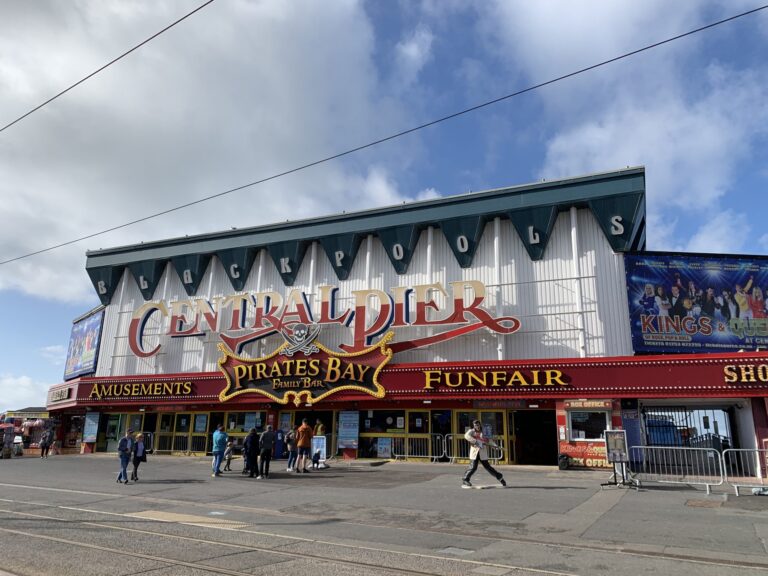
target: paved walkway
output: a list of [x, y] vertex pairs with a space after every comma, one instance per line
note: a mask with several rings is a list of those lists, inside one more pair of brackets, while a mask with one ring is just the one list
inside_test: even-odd
[[[132, 526], [136, 538], [158, 533], [139, 555], [150, 574], [271, 573], [286, 573], [287, 563], [299, 567], [306, 561], [312, 574], [360, 573], [479, 574], [579, 574], [650, 573], [676, 575], [768, 574], [768, 497], [742, 496], [679, 485], [649, 485], [640, 490], [599, 486], [609, 477], [609, 471], [563, 471], [547, 467], [500, 467], [510, 487], [506, 489], [473, 490], [461, 488], [462, 465], [391, 462], [381, 466], [333, 463], [329, 469], [303, 474], [286, 473], [284, 461], [274, 461], [270, 480], [253, 480], [240, 474], [241, 461], [234, 464], [236, 471], [211, 479], [210, 459], [153, 456], [140, 470], [140, 483], [116, 484], [117, 458], [109, 454], [0, 460], [0, 535], [4, 552], [1, 568], [15, 574], [95, 574], [114, 561], [113, 532]], [[33, 561], [36, 537], [60, 544], [61, 571]], [[235, 544], [256, 555], [250, 572], [230, 563], [228, 552], [211, 543]], [[480, 468], [472, 482], [496, 487], [495, 480]], [[200, 567], [217, 555], [229, 572]], [[92, 564], [83, 565], [81, 547], [94, 543]], [[185, 555], [171, 537], [197, 543]], [[32, 523], [32, 515], [58, 519], [50, 524]], [[126, 567], [111, 574], [134, 574], [139, 570]], [[322, 559], [323, 568], [313, 567], [310, 557]], [[102, 527], [96, 533], [84, 520]], [[201, 545], [201, 558], [193, 552]]]

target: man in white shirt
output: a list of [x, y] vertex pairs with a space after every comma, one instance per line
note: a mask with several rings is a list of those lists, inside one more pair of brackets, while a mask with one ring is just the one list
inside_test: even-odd
[[473, 426], [465, 434], [465, 439], [470, 443], [470, 454], [469, 452], [470, 465], [464, 474], [462, 484], [467, 487], [471, 487], [470, 477], [476, 472], [479, 462], [493, 476], [500, 482], [502, 486], [507, 486], [502, 474], [494, 469], [488, 462], [488, 453], [487, 446], [491, 441], [483, 435], [482, 424], [479, 420], [473, 420]]

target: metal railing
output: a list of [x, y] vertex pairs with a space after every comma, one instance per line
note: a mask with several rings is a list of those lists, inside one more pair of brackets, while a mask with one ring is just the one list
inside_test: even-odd
[[[465, 439], [463, 434], [449, 434], [445, 436], [445, 455], [452, 464], [459, 460], [469, 460], [470, 445]], [[504, 457], [506, 442], [504, 438], [497, 438], [493, 440], [495, 444], [488, 447], [489, 457], [488, 459], [496, 463]]]
[[724, 481], [723, 466], [720, 454], [715, 448], [693, 448], [658, 446], [632, 446], [630, 450], [630, 458], [629, 468], [633, 479], [641, 483], [646, 482], [673, 483], [706, 486], [707, 494], [711, 493], [711, 487], [722, 485]]
[[445, 456], [445, 437], [440, 434], [431, 434], [427, 435], [402, 437], [393, 437], [392, 442], [392, 455], [396, 460], [413, 458], [428, 459], [432, 461], [437, 461]]
[[172, 452], [173, 442], [173, 435], [169, 433], [157, 433], [157, 441], [155, 447], [155, 451], [158, 453], [166, 453], [170, 454]]
[[763, 488], [768, 486], [768, 478], [766, 478], [766, 470], [768, 466], [768, 449], [728, 449], [722, 452], [722, 459], [725, 482], [733, 487], [738, 497], [740, 488]]

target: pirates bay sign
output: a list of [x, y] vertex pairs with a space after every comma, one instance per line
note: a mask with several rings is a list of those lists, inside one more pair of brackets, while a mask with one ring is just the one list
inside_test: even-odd
[[[246, 345], [271, 335], [281, 333], [290, 345], [294, 327], [299, 325], [316, 334], [320, 326], [341, 325], [351, 328], [352, 344], [340, 344], [341, 351], [348, 353], [361, 352], [389, 330], [410, 326], [434, 327], [460, 325], [437, 334], [406, 342], [396, 342], [391, 345], [393, 353], [441, 342], [484, 328], [500, 334], [512, 334], [520, 328], [520, 321], [514, 317], [494, 317], [482, 306], [486, 296], [486, 286], [480, 281], [449, 282], [448, 290], [440, 283], [391, 288], [390, 294], [380, 290], [358, 290], [351, 293], [354, 307], [338, 312], [338, 287], [319, 286], [317, 304], [313, 309], [306, 293], [296, 289], [289, 291], [285, 298], [277, 292], [248, 292], [218, 297], [210, 301], [203, 299], [147, 302], [134, 312], [129, 327], [129, 347], [137, 357], [150, 357], [161, 351], [162, 339], [153, 338], [153, 347], [146, 346], [147, 335], [145, 331], [151, 318], [159, 316], [161, 334], [174, 338], [201, 336], [209, 332], [218, 333], [221, 342], [235, 355], [240, 355]], [[445, 297], [446, 307], [442, 310], [436, 299], [439, 293]]]

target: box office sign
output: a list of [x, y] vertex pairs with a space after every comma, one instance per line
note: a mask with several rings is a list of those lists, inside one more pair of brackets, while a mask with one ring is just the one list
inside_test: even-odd
[[564, 402], [564, 409], [575, 409], [582, 410], [586, 409], [609, 410], [612, 408], [612, 402], [609, 400], [572, 400]]
[[243, 394], [260, 394], [279, 404], [287, 404], [292, 400], [297, 407], [303, 401], [313, 403], [341, 391], [363, 392], [377, 398], [384, 398], [385, 391], [378, 378], [381, 370], [391, 359], [392, 352], [387, 345], [393, 336], [392, 332], [385, 334], [376, 345], [351, 353], [338, 353], [327, 348], [317, 341], [319, 327], [306, 326], [291, 333], [284, 333], [285, 342], [270, 355], [253, 360], [235, 355], [225, 346], [220, 343], [219, 348], [223, 354], [218, 363], [227, 383], [226, 388], [218, 395], [222, 402]]

